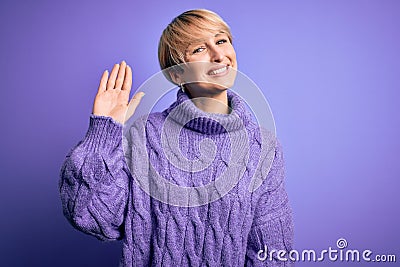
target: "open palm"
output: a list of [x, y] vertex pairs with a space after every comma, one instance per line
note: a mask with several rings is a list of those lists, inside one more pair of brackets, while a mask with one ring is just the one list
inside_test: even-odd
[[[97, 94], [94, 101], [93, 110], [93, 114], [95, 115], [111, 117], [116, 121], [123, 124], [124, 122], [125, 114], [128, 108], [130, 91], [132, 86], [132, 68], [123, 61], [119, 64], [115, 64], [110, 75], [106, 69], [102, 75]], [[133, 110], [134, 111], [139, 103], [144, 94], [142, 91], [133, 96], [132, 100]]]

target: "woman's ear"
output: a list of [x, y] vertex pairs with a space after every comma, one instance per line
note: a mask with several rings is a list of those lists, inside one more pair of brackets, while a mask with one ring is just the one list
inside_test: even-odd
[[178, 67], [171, 67], [170, 69], [169, 67], [168, 73], [171, 78], [172, 82], [173, 82], [178, 85], [182, 83], [184, 83], [183, 73], [183, 69], [182, 69]]

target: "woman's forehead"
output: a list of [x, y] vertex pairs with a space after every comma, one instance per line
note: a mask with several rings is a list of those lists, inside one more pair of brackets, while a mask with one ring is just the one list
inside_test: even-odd
[[209, 39], [221, 37], [225, 36], [229, 36], [224, 31], [220, 30], [218, 31], [204, 30], [195, 35], [193, 35], [193, 39], [191, 40], [189, 45], [193, 45], [195, 44], [202, 43], [209, 40]]

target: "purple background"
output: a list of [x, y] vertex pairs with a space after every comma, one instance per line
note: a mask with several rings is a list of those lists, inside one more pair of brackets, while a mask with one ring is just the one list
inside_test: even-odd
[[[1, 102], [0, 200], [1, 206], [1, 266], [116, 266], [120, 258], [121, 246], [120, 242], [104, 243], [73, 229], [63, 216], [58, 191], [59, 170], [66, 154], [85, 134], [101, 71], [124, 59], [134, 68], [134, 89], [158, 70], [157, 46], [160, 33], [173, 17], [188, 9], [207, 8], [218, 12], [231, 26], [240, 69], [258, 84], [269, 101], [276, 120], [278, 136], [284, 148], [287, 167], [287, 186], [295, 217], [295, 248], [321, 250], [336, 246], [336, 239], [345, 237], [351, 249], [371, 249], [375, 253], [400, 255], [399, 207], [400, 165], [398, 161], [400, 122], [398, 111], [400, 92], [400, 1], [355, 1], [220, 1], [106, 1], [20, 1], [2, 0], [0, 4]], [[340, 266], [365, 265], [326, 261], [322, 263], [300, 263], [296, 266]], [[396, 266], [396, 264], [367, 264], [371, 266]]]

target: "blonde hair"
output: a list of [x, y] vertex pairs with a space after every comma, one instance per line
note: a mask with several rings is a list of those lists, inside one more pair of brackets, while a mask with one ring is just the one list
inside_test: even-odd
[[158, 49], [158, 53], [159, 63], [162, 70], [185, 62], [185, 51], [189, 45], [198, 41], [203, 37], [204, 39], [204, 33], [217, 32], [215, 33], [221, 32], [227, 34], [230, 41], [232, 44], [232, 35], [229, 27], [225, 21], [217, 14], [209, 10], [203, 9], [196, 9], [187, 11], [174, 18], [170, 24], [165, 28], [160, 38]]

